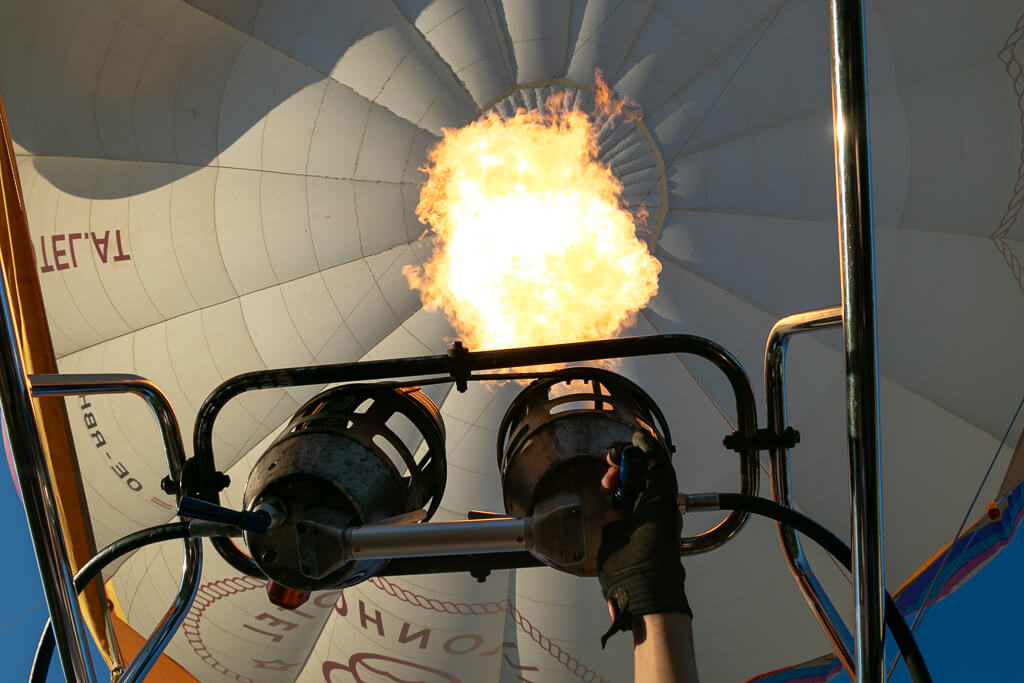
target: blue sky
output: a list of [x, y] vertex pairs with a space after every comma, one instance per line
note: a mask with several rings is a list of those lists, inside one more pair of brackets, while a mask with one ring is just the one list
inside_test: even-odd
[[[1016, 615], [1024, 612], [1024, 581], [1020, 575], [1024, 564], [1024, 543], [1017, 536], [1001, 554], [961, 589], [931, 609], [918, 629], [918, 639], [936, 682], [943, 682], [1024, 680], [1024, 665], [1020, 664], [1020, 632], [1016, 625]], [[8, 472], [2, 471], [0, 475], [0, 514], [9, 521], [0, 532], [0, 545], [9, 561], [0, 565], [0, 581], [5, 587], [0, 605], [0, 647], [11, 681], [27, 681], [36, 644], [47, 615], [23, 510]], [[890, 680], [896, 683], [909, 683], [909, 677], [901, 662]], [[51, 671], [50, 681], [60, 680], [56, 664]], [[98, 654], [94, 654], [97, 663], [103, 666]], [[105, 668], [99, 679], [106, 680]]]
[[[35, 649], [48, 615], [23, 508], [5, 461], [0, 471], [0, 518], [8, 520], [0, 532], [0, 545], [8, 561], [0, 564], [0, 584], [4, 585], [3, 598], [0, 602], [0, 654], [7, 663], [5, 667], [8, 673], [3, 679], [14, 682], [28, 680]], [[47, 681], [63, 681], [56, 655]], [[99, 681], [109, 680], [106, 666], [95, 650], [93, 656], [100, 668]]]

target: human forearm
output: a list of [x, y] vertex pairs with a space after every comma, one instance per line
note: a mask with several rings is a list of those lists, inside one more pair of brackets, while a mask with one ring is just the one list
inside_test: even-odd
[[634, 666], [636, 683], [697, 683], [698, 679], [694, 654], [691, 616], [678, 612], [669, 612], [645, 615], [634, 622]]

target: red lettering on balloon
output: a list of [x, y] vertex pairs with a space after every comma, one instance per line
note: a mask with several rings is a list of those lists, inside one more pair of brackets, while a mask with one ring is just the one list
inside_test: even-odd
[[298, 625], [297, 623], [278, 618], [266, 612], [256, 615], [255, 619], [261, 621], [267, 621], [269, 626], [275, 628], [279, 627], [286, 631], [291, 631]]
[[[39, 245], [36, 251], [37, 262], [41, 262], [40, 273], [46, 273], [80, 267], [77, 256], [76, 242], [84, 240], [91, 242], [101, 263], [128, 261], [133, 259], [127, 248], [127, 238], [120, 229], [106, 230], [101, 233], [93, 232], [83, 233], [79, 232], [61, 233], [39, 237]], [[113, 249], [111, 249], [111, 237], [113, 237]]]
[[[454, 654], [458, 655], [467, 654], [479, 647], [484, 641], [483, 637], [477, 634], [461, 634], [453, 637], [447, 640], [443, 646], [444, 650], [450, 654]], [[469, 646], [461, 645], [457, 647], [455, 644], [468, 639], [470, 642]]]
[[363, 629], [367, 629], [367, 623], [374, 623], [377, 628], [378, 636], [385, 637], [382, 620], [382, 615], [380, 610], [375, 610], [375, 618], [370, 618], [366, 612], [365, 604], [361, 599], [359, 602], [360, 622]]
[[131, 259], [130, 255], [125, 253], [122, 245], [121, 232], [120, 230], [115, 230], [115, 238], [117, 253], [114, 257], [115, 262], [127, 260]]
[[57, 270], [65, 270], [71, 267], [67, 262], [61, 262], [61, 257], [67, 255], [67, 251], [62, 248], [58, 248], [58, 242], [62, 242], [66, 239], [66, 235], [62, 234], [56, 234], [52, 236], [52, 246], [55, 266]]
[[44, 265], [41, 268], [41, 272], [45, 273], [53, 271], [54, 267], [50, 265], [47, 256], [47, 251], [46, 247], [45, 236], [40, 236], [39, 240], [40, 242], [40, 248], [42, 259]]
[[337, 602], [334, 607], [335, 612], [337, 612], [341, 617], [345, 617], [348, 613], [348, 609], [347, 602], [343, 591], [339, 596]]
[[90, 233], [96, 251], [103, 263], [107, 262], [108, 251], [109, 247], [109, 230], [104, 232], [104, 235], [102, 239], [98, 239], [95, 232]]
[[402, 644], [408, 643], [417, 638], [420, 638], [419, 649], [426, 649], [428, 644], [429, 638], [431, 631], [428, 627], [411, 634], [409, 632], [411, 626], [408, 622], [404, 622], [397, 641]]
[[77, 268], [78, 264], [77, 261], [77, 257], [75, 249], [75, 241], [83, 237], [83, 233], [70, 233], [68, 236], [69, 245], [71, 258], [72, 258], [72, 266]]

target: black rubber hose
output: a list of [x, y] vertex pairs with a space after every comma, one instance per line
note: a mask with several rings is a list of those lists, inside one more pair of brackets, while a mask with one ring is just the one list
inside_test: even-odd
[[[74, 576], [74, 586], [77, 593], [81, 593], [100, 572], [111, 563], [128, 553], [147, 545], [168, 540], [187, 538], [191, 536], [191, 522], [175, 522], [144, 529], [124, 537], [108, 545], [91, 558]], [[47, 620], [35, 654], [29, 679], [30, 683], [45, 683], [55, 645], [55, 639], [51, 622]]]
[[[820, 545], [840, 562], [848, 571], [852, 571], [852, 554], [849, 546], [830, 531], [807, 516], [765, 498], [734, 493], [718, 493], [720, 508], [726, 510], [741, 510], [771, 518], [802, 533]], [[912, 680], [916, 683], [931, 683], [932, 679], [913, 634], [890, 594], [885, 592], [885, 621], [903, 657]]]
[[[807, 516], [763, 498], [733, 493], [720, 493], [718, 497], [720, 508], [726, 510], [740, 510], [768, 517], [793, 528], [814, 540], [849, 570], [852, 566], [852, 554], [850, 548], [830, 531]], [[192, 537], [191, 522], [177, 522], [141, 530], [116, 541], [102, 549], [77, 572], [74, 578], [75, 590], [80, 593], [106, 566], [128, 553], [147, 545], [168, 540]], [[902, 654], [914, 683], [931, 683], [932, 679], [913, 635], [890, 595], [886, 592], [885, 622]], [[44, 628], [31, 669], [29, 683], [45, 683], [55, 643], [52, 627], [49, 619]]]

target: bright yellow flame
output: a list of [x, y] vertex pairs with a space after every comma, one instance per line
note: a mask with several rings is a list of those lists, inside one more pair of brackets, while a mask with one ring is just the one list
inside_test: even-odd
[[622, 185], [596, 158], [597, 146], [589, 115], [578, 111], [562, 111], [558, 103], [549, 103], [548, 114], [521, 111], [507, 121], [493, 113], [458, 130], [445, 130], [443, 138], [429, 153], [428, 181], [422, 189], [416, 214], [437, 235], [433, 257], [421, 268], [408, 267], [403, 271], [429, 310], [443, 310], [469, 349], [479, 350], [608, 338], [634, 321], [636, 312], [656, 293], [660, 265], [637, 236], [634, 221], [640, 220], [620, 200]]

